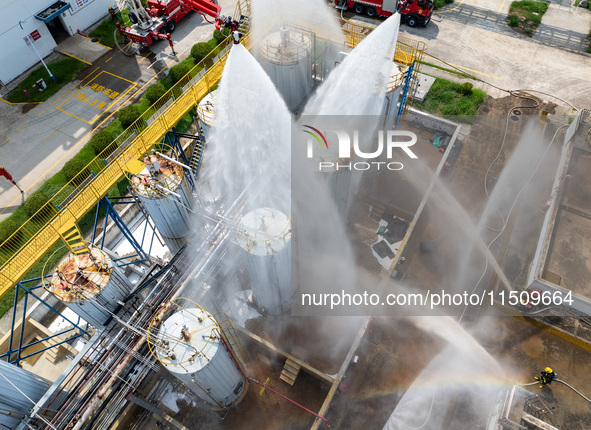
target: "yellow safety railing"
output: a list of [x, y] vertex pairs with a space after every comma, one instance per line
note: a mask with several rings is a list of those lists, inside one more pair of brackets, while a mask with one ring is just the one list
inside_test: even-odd
[[[77, 222], [123, 177], [128, 161], [139, 159], [155, 144], [210, 91], [215, 87], [220, 79], [231, 44], [231, 38], [227, 38], [220, 47], [222, 51], [214, 58], [215, 51], [199, 63], [111, 144], [93, 160], [74, 178], [56, 194], [0, 246], [0, 297], [9, 291], [71, 228]], [[247, 34], [242, 39], [242, 44], [249, 48], [251, 35]]]
[[[418, 85], [418, 78], [422, 64], [422, 60], [427, 46], [424, 42], [398, 35], [394, 58], [395, 62], [408, 66], [414, 65], [406, 100], [402, 114], [406, 114], [410, 105], [412, 104]], [[352, 48], [353, 48], [375, 29], [375, 27], [358, 22], [354, 23], [348, 20], [342, 19], [341, 23], [345, 36], [345, 43]], [[392, 76], [393, 80], [397, 80], [395, 76]]]
[[[68, 237], [72, 228], [124, 175], [130, 161], [139, 159], [154, 145], [207, 94], [215, 87], [220, 79], [232, 41], [230, 36], [220, 46], [198, 64], [102, 152], [16, 231], [0, 245], [0, 297], [6, 293], [59, 241]], [[422, 57], [426, 44], [399, 36], [395, 58], [400, 62], [408, 65]], [[343, 26], [349, 46], [354, 46], [372, 31], [371, 27], [348, 23]], [[241, 0], [236, 5], [235, 20], [242, 15], [250, 18], [250, 1]], [[249, 50], [251, 42], [249, 32], [243, 36], [241, 43]], [[416, 71], [420, 63], [415, 64]]]

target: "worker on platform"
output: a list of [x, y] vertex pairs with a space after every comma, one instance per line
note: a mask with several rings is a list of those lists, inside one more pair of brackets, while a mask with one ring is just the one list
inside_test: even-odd
[[551, 383], [555, 378], [557, 375], [550, 367], [546, 367], [541, 373], [541, 378], [535, 377], [535, 379], [540, 381], [542, 385], [540, 385], [540, 389], [541, 388], [546, 385]]

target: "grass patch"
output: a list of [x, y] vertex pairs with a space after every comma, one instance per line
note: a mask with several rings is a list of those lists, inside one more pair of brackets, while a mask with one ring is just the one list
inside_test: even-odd
[[[116, 21], [109, 17], [101, 22], [98, 27], [89, 33], [89, 36], [93, 38], [98, 37], [100, 43], [106, 46], [113, 47], [115, 46], [115, 42], [114, 35], [117, 30]], [[120, 44], [123, 40], [122, 36], [117, 32], [117, 40]], [[122, 15], [118, 15], [119, 17]]]
[[479, 89], [473, 89], [468, 93], [462, 84], [453, 82], [437, 77], [425, 99], [422, 103], [417, 103], [416, 106], [433, 114], [446, 115], [453, 115], [457, 121], [468, 123], [472, 123], [480, 105], [487, 97], [486, 93]]
[[423, 61], [417, 61], [421, 64], [437, 69], [450, 73], [451, 73], [460, 77], [474, 80], [478, 80], [475, 76], [464, 73], [453, 69], [449, 69], [435, 64]]
[[[55, 83], [51, 80], [47, 71], [42, 65], [30, 73], [30, 75], [21, 82], [7, 97], [8, 101], [14, 103], [41, 102], [45, 101], [60, 90], [65, 85], [74, 79], [77, 74], [89, 65], [73, 58], [66, 58], [54, 61], [46, 64], [56, 79]], [[32, 87], [39, 79], [43, 79], [48, 87], [43, 91], [39, 91], [37, 87]], [[30, 96], [26, 96], [23, 90], [27, 90]]]
[[434, 3], [434, 10], [440, 9], [441, 8], [449, 4], [451, 4], [455, 1], [453, 0], [435, 0]]
[[511, 4], [507, 18], [507, 23], [516, 31], [531, 37], [541, 22], [542, 17], [548, 8], [548, 3], [544, 1], [537, 1], [525, 0], [523, 1], [515, 1]]

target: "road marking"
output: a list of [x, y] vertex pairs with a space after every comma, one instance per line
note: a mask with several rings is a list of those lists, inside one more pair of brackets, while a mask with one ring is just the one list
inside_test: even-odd
[[95, 122], [102, 116], [104, 112], [88, 120], [83, 119], [76, 115], [61, 108], [62, 106], [74, 97], [77, 93], [81, 91], [89, 85], [90, 85], [93, 80], [97, 78], [104, 73], [112, 76], [124, 81], [128, 82], [132, 84], [123, 94], [119, 94], [104, 110], [108, 110], [112, 106], [120, 100], [130, 91], [137, 86], [137, 83], [114, 74], [103, 70], [90, 81], [80, 88], [77, 92], [73, 94], [67, 99], [57, 106], [56, 109], [88, 124], [91, 125]]
[[180, 30], [188, 23], [188, 19], [180, 28], [177, 29]]
[[444, 64], [446, 64], [466, 70], [470, 71], [474, 73], [482, 75], [496, 79], [501, 80], [503, 79], [499, 77], [498, 77], [482, 72], [477, 71], [469, 68], [446, 62], [444, 62], [440, 60], [425, 54], [425, 58], [428, 58], [433, 60], [438, 61]]
[[149, 56], [151, 52], [148, 53], [148, 54], [141, 58], [138, 62], [138, 64], [140, 63]]
[[503, 8], [506, 1], [507, 0], [503, 0], [503, 2], [501, 6], [498, 11], [500, 13], [502, 9]]
[[104, 62], [107, 63], [112, 59], [114, 55], [110, 57]]
[[113, 48], [102, 44], [103, 43], [98, 42], [94, 42], [97, 43], [99, 45], [100, 45], [110, 50], [113, 50]]
[[42, 110], [38, 115], [39, 116], [41, 116], [45, 111], [46, 110]]
[[89, 65], [92, 65], [92, 63], [91, 63], [73, 55], [65, 52], [63, 51], [58, 51], [61, 53], [67, 56], [71, 57]]
[[461, 2], [456, 6], [450, 9], [448, 9], [438, 12], [433, 12], [434, 14], [438, 14], [445, 13], [453, 11], [457, 9], [463, 4], [465, 0], [461, 0]]
[[132, 84], [135, 86], [138, 84], [133, 81], [129, 80], [122, 77], [109, 72], [104, 71], [103, 73], [105, 73], [111, 75], [120, 79], [128, 82]]
[[56, 133], [57, 133], [58, 129], [59, 130], [61, 129], [59, 128], [57, 129], [42, 141], [41, 143], [43, 143], [50, 138]]
[[10, 140], [10, 136], [9, 138], [5, 139], [5, 141], [3, 141], [1, 145], [5, 144], [6, 142]]
[[19, 132], [23, 129], [28, 125], [28, 123], [24, 125], [18, 130], [16, 131]]
[[44, 102], [14, 102], [10, 102], [2, 98], [0, 98], [0, 100], [1, 100], [8, 104], [13, 105], [18, 105], [35, 104], [40, 104]]
[[[153, 80], [158, 77], [158, 75], [164, 71], [163, 69], [150, 78], [148, 81], [126, 100], [114, 111], [99, 123], [96, 127], [92, 129], [77, 142], [73, 147], [42, 174], [31, 185], [24, 190], [27, 191], [30, 189], [38, 182], [45, 179], [45, 176], [65, 157], [77, 148], [86, 139], [97, 129], [106, 122], [114, 115], [129, 101], [140, 91], [145, 87]], [[5, 208], [0, 211], [0, 214], [4, 213], [7, 209], [17, 202], [21, 197], [19, 196], [9, 203]], [[180, 55], [190, 49], [190, 47], [183, 51]], [[167, 66], [171, 64], [174, 60], [173, 58], [167, 65]]]
[[[77, 88], [77, 85], [75, 85], [64, 94], [58, 98], [58, 99], [51, 103], [53, 105], [62, 98], [68, 94], [74, 89]], [[99, 67], [98, 67], [94, 70], [84, 78], [82, 79], [78, 85], [81, 85], [82, 83], [83, 82], [93, 74], [101, 68]]]

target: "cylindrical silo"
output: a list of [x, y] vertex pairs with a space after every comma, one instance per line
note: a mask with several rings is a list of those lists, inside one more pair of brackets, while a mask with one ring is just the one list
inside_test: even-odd
[[[382, 111], [383, 121], [383, 129], [388, 130], [393, 128], [398, 112], [398, 104], [405, 77], [405, 73], [401, 66], [393, 62], [393, 65], [387, 85], [386, 94]], [[409, 70], [407, 66], [405, 70]]]
[[273, 315], [280, 315], [290, 310], [291, 286], [291, 221], [287, 215], [279, 210], [267, 207], [262, 207], [251, 211], [242, 216], [236, 223], [238, 245], [242, 248], [246, 272], [253, 294], [255, 303], [263, 312]]
[[[310, 158], [314, 169], [321, 177], [327, 181], [330, 191], [339, 213], [345, 220], [347, 212], [352, 200], [351, 191], [351, 185], [355, 160], [352, 158], [339, 158], [338, 145], [331, 141], [330, 145], [321, 148], [315, 147]], [[354, 153], [353, 148], [350, 148], [350, 154]]]
[[278, 32], [271, 33], [264, 38], [260, 44], [261, 64], [282, 96], [289, 109], [295, 110], [309, 94], [312, 88], [312, 40], [309, 36], [300, 31], [292, 29], [283, 25]]
[[68, 307], [89, 323], [98, 328], [102, 326], [125, 298], [129, 295], [132, 289], [131, 283], [104, 252], [97, 248], [92, 247], [89, 254], [69, 254], [60, 261], [56, 268], [52, 277], [44, 287]]
[[[139, 199], [153, 220], [155, 225], [173, 254], [177, 252], [185, 242], [190, 230], [191, 212], [194, 206], [194, 199], [188, 182], [181, 167], [164, 158], [153, 153], [145, 156], [144, 161], [146, 168], [140, 173], [133, 176], [131, 183]], [[176, 159], [174, 152], [171, 157]]]
[[199, 103], [197, 107], [197, 114], [200, 121], [203, 132], [206, 138], [209, 136], [209, 132], [213, 125], [216, 110], [215, 109], [218, 90], [216, 89], [205, 96]]
[[17, 366], [10, 364], [0, 360], [0, 391], [2, 394], [0, 397], [0, 406], [1, 410], [0, 419], [0, 428], [5, 429], [12, 429], [16, 428], [24, 417], [34, 406], [33, 402], [38, 402], [47, 391], [51, 385], [49, 381]]
[[241, 399], [244, 392], [246, 380], [238, 367], [238, 362], [234, 352], [229, 351], [229, 342], [222, 338], [222, 333], [218, 324], [213, 316], [201, 308], [186, 308], [175, 312], [163, 322], [155, 339], [150, 339], [150, 348], [164, 366], [177, 378], [181, 381], [201, 399], [213, 409], [224, 409], [231, 406]]

